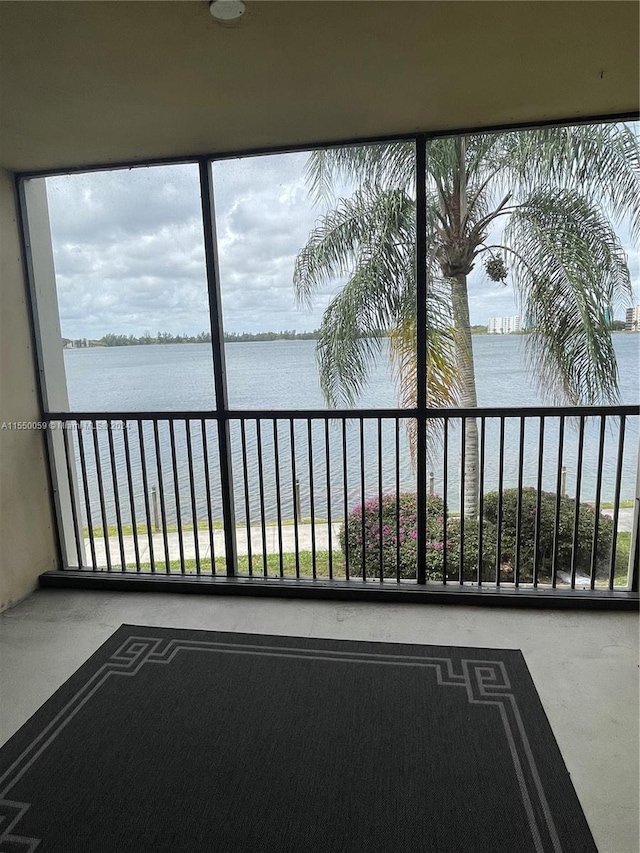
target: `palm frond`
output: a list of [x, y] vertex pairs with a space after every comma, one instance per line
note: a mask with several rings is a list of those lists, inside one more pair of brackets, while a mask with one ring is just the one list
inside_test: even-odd
[[344, 180], [357, 187], [374, 184], [384, 188], [402, 189], [410, 194], [415, 184], [415, 147], [412, 141], [346, 146], [318, 150], [311, 152], [306, 169], [306, 178], [311, 196], [317, 201], [329, 201], [333, 199], [336, 183], [340, 180]]
[[408, 247], [415, 243], [415, 202], [401, 189], [385, 191], [373, 186], [367, 185], [348, 199], [341, 199], [333, 210], [319, 220], [311, 234], [306, 245], [297, 256], [294, 268], [294, 291], [299, 302], [309, 304], [315, 292], [330, 281], [348, 274], [357, 264], [362, 252], [366, 256], [371, 254], [372, 247], [379, 247], [384, 250], [379, 256], [382, 261], [385, 253], [391, 257], [399, 252], [405, 256]]
[[537, 190], [527, 199], [512, 216], [504, 234], [504, 242], [514, 249], [513, 262], [514, 283], [529, 332], [525, 339], [527, 356], [535, 378], [543, 394], [556, 402], [592, 405], [603, 402], [615, 402], [618, 398], [617, 366], [609, 328], [614, 306], [629, 301], [631, 294], [630, 277], [623, 250], [611, 225], [600, 211], [579, 193], [571, 190], [553, 191]]
[[523, 194], [543, 187], [572, 190], [593, 202], [598, 201], [610, 208], [614, 221], [621, 222], [628, 216], [633, 237], [640, 235], [640, 149], [637, 125], [611, 123], [564, 127], [558, 127], [502, 134], [503, 162], [501, 181], [512, 190], [517, 186]]
[[[509, 220], [501, 245], [511, 256], [510, 269], [530, 334], [525, 337], [529, 362], [546, 396], [560, 402], [597, 402], [617, 399], [617, 370], [608, 324], [614, 307], [628, 302], [631, 293], [627, 263], [611, 222], [624, 222], [636, 238], [640, 233], [640, 150], [637, 125], [608, 124], [433, 139], [427, 147], [427, 273], [440, 314], [429, 317], [429, 336], [436, 349], [428, 352], [430, 401], [459, 398], [462, 380], [450, 370], [456, 359], [456, 330], [451, 331], [451, 282], [438, 285], [441, 274], [467, 274], [476, 256], [486, 249], [487, 234], [497, 216]], [[352, 197], [339, 199], [333, 210], [320, 218], [295, 263], [294, 284], [298, 301], [309, 302], [320, 287], [347, 275], [350, 280], [325, 311], [318, 348], [323, 389], [328, 400], [354, 400], [381, 345], [380, 330], [390, 330], [393, 365], [405, 403], [415, 390], [415, 268], [415, 149], [412, 141], [387, 144], [352, 146], [314, 152], [308, 161], [307, 178], [314, 196], [332, 199], [338, 191], [357, 188]]]
[[[449, 296], [441, 291], [439, 295], [429, 300], [427, 339], [427, 406], [435, 408], [449, 408], [459, 405], [460, 383], [455, 361], [454, 342], [450, 320]], [[391, 360], [402, 406], [408, 408], [416, 408], [417, 373], [416, 346], [416, 324], [414, 317], [399, 325], [391, 331], [389, 336]], [[427, 459], [435, 461], [442, 440], [443, 424], [442, 419], [427, 419]], [[417, 424], [415, 419], [408, 419], [406, 425], [409, 449], [414, 463], [417, 444]]]
[[397, 323], [400, 316], [409, 310], [400, 306], [402, 299], [407, 297], [410, 288], [405, 281], [388, 281], [375, 254], [365, 262], [360, 263], [347, 283], [329, 304], [323, 316], [316, 351], [322, 392], [330, 405], [353, 405], [365, 385], [369, 371], [381, 349], [384, 331]]

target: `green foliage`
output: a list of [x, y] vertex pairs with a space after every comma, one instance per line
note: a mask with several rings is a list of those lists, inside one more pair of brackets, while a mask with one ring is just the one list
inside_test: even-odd
[[[191, 343], [211, 343], [211, 334], [207, 331], [203, 331], [195, 335], [173, 335], [168, 332], [159, 332], [154, 337], [147, 331], [141, 336], [108, 333], [98, 340], [78, 339], [73, 341], [74, 348], [128, 346]], [[294, 330], [276, 331], [249, 333], [224, 333], [225, 342], [271, 341], [278, 340], [316, 340], [319, 336], [319, 330], [304, 332], [298, 332]], [[71, 343], [70, 339], [62, 338], [64, 346]], [[385, 331], [376, 333], [378, 337], [386, 335]]]
[[[380, 552], [382, 547], [382, 576], [388, 578], [397, 577], [398, 567], [400, 579], [411, 579], [416, 577], [417, 554], [417, 512], [416, 495], [412, 493], [401, 493], [397, 502], [394, 494], [383, 495], [381, 513], [378, 497], [371, 498], [364, 506], [358, 505], [350, 513], [340, 532], [340, 543], [344, 553], [348, 558], [350, 575], [357, 577], [362, 576], [363, 544], [365, 569], [368, 577], [380, 577]], [[442, 575], [444, 544], [444, 503], [441, 497], [433, 495], [427, 498], [427, 579], [441, 579]], [[447, 561], [456, 561], [459, 557], [459, 534], [450, 518], [447, 533]]]
[[224, 338], [225, 342], [273, 341], [278, 340], [317, 340], [319, 335], [319, 331], [298, 332], [295, 330], [285, 330], [277, 332], [273, 331], [251, 333], [245, 332], [239, 333], [231, 332], [225, 333]]
[[[377, 497], [370, 499], [364, 506], [358, 505], [350, 513], [340, 535], [340, 544], [349, 561], [351, 576], [362, 576], [364, 523], [364, 558], [367, 576], [380, 577], [380, 550], [382, 541], [382, 577], [396, 577], [398, 552], [400, 578], [411, 579], [416, 577], [417, 546], [417, 510], [415, 493], [402, 493], [397, 504], [394, 494], [383, 495], [381, 516]], [[478, 520], [448, 516], [445, 547], [443, 499], [431, 495], [427, 502], [427, 579], [442, 580], [446, 555], [446, 575], [448, 580], [459, 580], [461, 528], [464, 521], [464, 548], [462, 558], [462, 580], [476, 580], [478, 575], [479, 527]], [[526, 582], [533, 579], [538, 495], [534, 488], [524, 488], [522, 492], [519, 529], [520, 550], [519, 559], [520, 580]], [[518, 489], [503, 490], [502, 506], [500, 575], [502, 580], [512, 580], [515, 563], [518, 526]], [[482, 527], [481, 580], [495, 581], [498, 537], [498, 492], [485, 494]], [[538, 534], [538, 575], [542, 578], [551, 574], [556, 528], [556, 497], [555, 493], [541, 492], [540, 497], [540, 518]], [[556, 556], [556, 570], [570, 572], [572, 565], [576, 500], [563, 496], [559, 504]], [[577, 571], [587, 574], [590, 570], [596, 512], [590, 505], [583, 503], [579, 505], [576, 557]], [[608, 566], [613, 530], [612, 519], [600, 513], [595, 567], [605, 570]]]
[[[454, 282], [465, 279], [476, 264], [484, 262], [488, 277], [503, 285], [507, 278], [514, 288], [521, 314], [530, 319], [524, 355], [546, 401], [589, 404], [618, 402], [618, 381], [610, 318], [614, 308], [628, 303], [632, 295], [629, 268], [613, 224], [625, 220], [633, 237], [640, 233], [640, 147], [635, 126], [606, 123], [444, 138], [429, 141], [426, 163], [426, 273], [430, 298], [427, 305], [429, 366], [446, 358], [454, 367], [460, 360], [448, 337], [455, 320], [452, 305]], [[293, 283], [298, 301], [307, 305], [326, 285], [346, 276], [347, 280], [328, 305], [321, 324], [317, 350], [322, 389], [328, 403], [353, 402], [363, 388], [378, 351], [370, 342], [374, 329], [401, 330], [415, 319], [415, 248], [416, 244], [415, 161], [411, 142], [323, 149], [310, 154], [306, 175], [313, 196], [334, 202], [334, 207], [319, 218], [296, 260]], [[403, 399], [415, 373], [415, 363], [391, 350], [400, 375], [410, 379], [400, 384]], [[459, 380], [450, 390], [450, 405], [456, 405], [462, 391], [470, 393], [473, 383], [467, 374], [464, 390]], [[468, 310], [457, 313], [455, 342], [465, 339]], [[345, 182], [355, 188], [351, 198], [342, 197]], [[487, 242], [497, 230], [501, 233], [497, 244]], [[415, 357], [415, 343], [404, 349]]]
[[[537, 509], [537, 491], [533, 488], [524, 488], [522, 492], [520, 530], [520, 568], [522, 576], [532, 576], [533, 570]], [[539, 547], [539, 573], [551, 573], [555, 533], [556, 493], [542, 492], [540, 496]], [[561, 496], [559, 506], [557, 540], [557, 570], [570, 572], [572, 565], [576, 499]], [[508, 489], [503, 492], [501, 539], [502, 562], [514, 564], [517, 536], [518, 489]], [[596, 513], [590, 505], [581, 502], [579, 506], [576, 557], [576, 567], [587, 574], [590, 569], [594, 528]], [[600, 514], [598, 523], [597, 560], [601, 563], [608, 559], [613, 531], [613, 521], [607, 516]], [[499, 494], [493, 491], [484, 497], [484, 517], [487, 528], [495, 538], [497, 530]]]

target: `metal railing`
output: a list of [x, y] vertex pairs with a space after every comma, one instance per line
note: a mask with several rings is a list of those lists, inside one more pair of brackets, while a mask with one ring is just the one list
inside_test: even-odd
[[[354, 584], [516, 587], [582, 589], [637, 589], [637, 566], [632, 558], [637, 534], [638, 408], [620, 407], [445, 410], [261, 411], [120, 413], [56, 413], [46, 416], [52, 433], [61, 429], [64, 469], [56, 475], [68, 488], [72, 534], [67, 568], [92, 572], [337, 580]], [[475, 474], [468, 436], [473, 424], [477, 430], [477, 468]], [[427, 459], [428, 471], [417, 477], [416, 459]], [[478, 503], [469, 507], [469, 477]], [[417, 454], [415, 443], [422, 435], [427, 446]]]

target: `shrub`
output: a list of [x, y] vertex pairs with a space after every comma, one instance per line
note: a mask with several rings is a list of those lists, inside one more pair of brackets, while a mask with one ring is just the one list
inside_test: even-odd
[[[520, 532], [520, 572], [523, 579], [531, 577], [533, 573], [537, 508], [537, 489], [525, 487], [522, 491]], [[556, 493], [542, 492], [540, 496], [539, 549], [538, 573], [551, 573], [555, 533]], [[576, 500], [568, 497], [560, 497], [556, 569], [563, 571], [571, 571]], [[503, 490], [501, 537], [501, 547], [502, 563], [515, 563], [517, 520], [518, 489]], [[582, 502], [579, 507], [576, 555], [576, 567], [587, 573], [590, 568], [594, 527], [596, 514], [594, 508]], [[613, 521], [607, 516], [600, 514], [596, 559], [601, 562], [608, 560], [613, 531]], [[498, 492], [485, 494], [483, 512], [484, 518], [497, 532]]]
[[[417, 550], [417, 507], [415, 493], [401, 493], [397, 502], [394, 494], [383, 495], [381, 516], [377, 496], [353, 509], [340, 533], [340, 543], [344, 553], [348, 553], [350, 575], [362, 576], [364, 527], [364, 559], [367, 577], [380, 577], [380, 549], [382, 543], [382, 577], [396, 577], [398, 566], [400, 578], [411, 579], [416, 578]], [[444, 502], [440, 496], [428, 496], [427, 504], [426, 575], [428, 579], [442, 580], [445, 550], [447, 580], [459, 579], [461, 526], [460, 517], [448, 517], [446, 543], [444, 539]], [[520, 531], [520, 579], [526, 581], [532, 579], [537, 508], [537, 490], [525, 487], [522, 492]], [[498, 533], [498, 492], [485, 494], [483, 506], [481, 579], [486, 582], [495, 580]], [[512, 580], [515, 561], [518, 489], [503, 490], [501, 536], [501, 580]], [[540, 497], [539, 557], [538, 571], [541, 576], [551, 571], [555, 532], [556, 494], [543, 492]], [[576, 500], [569, 498], [560, 498], [557, 552], [557, 570], [571, 571], [575, 508]], [[589, 504], [580, 504], [577, 543], [576, 567], [583, 572], [589, 572], [595, 515], [595, 511]], [[478, 573], [479, 524], [476, 519], [464, 518], [463, 580], [476, 580]], [[597, 559], [601, 564], [608, 560], [613, 530], [612, 519], [600, 514]]]
[[[478, 578], [479, 524], [475, 519], [466, 517], [464, 523], [463, 580], [475, 582]], [[447, 580], [458, 580], [460, 568], [460, 553], [461, 523], [458, 516], [447, 520], [447, 540], [449, 545], [447, 555]], [[497, 539], [495, 526], [484, 519], [482, 542], [483, 557], [480, 568], [482, 581], [491, 581], [495, 579], [496, 548]]]
[[[379, 498], [375, 497], [366, 502], [363, 509], [361, 505], [356, 506], [348, 516], [346, 530], [344, 524], [340, 533], [340, 541], [343, 551], [348, 554], [350, 575], [362, 576], [363, 550], [363, 522], [364, 526], [364, 558], [367, 577], [380, 577], [380, 545], [382, 541], [382, 577], [397, 577], [397, 559], [399, 554], [399, 574], [401, 578], [412, 579], [416, 577], [417, 556], [417, 506], [415, 493], [401, 493], [397, 502], [394, 494], [383, 495], [381, 516], [379, 512]], [[435, 495], [427, 497], [427, 560], [426, 573], [428, 579], [442, 579], [444, 542], [443, 522], [444, 503], [441, 497]], [[454, 519], [448, 519], [447, 530], [447, 575], [452, 577], [451, 571], [457, 572], [459, 553], [459, 530]], [[474, 553], [472, 531], [469, 538], [471, 544], [467, 545], [467, 531], [465, 527], [465, 561], [471, 566], [477, 553], [477, 533]]]

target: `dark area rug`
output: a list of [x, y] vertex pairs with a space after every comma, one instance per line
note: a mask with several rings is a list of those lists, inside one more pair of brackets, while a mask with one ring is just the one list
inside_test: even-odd
[[326, 640], [129, 626], [122, 626], [0, 750], [0, 853], [192, 853], [496, 853], [590, 853], [597, 850], [521, 652], [517, 651]]

